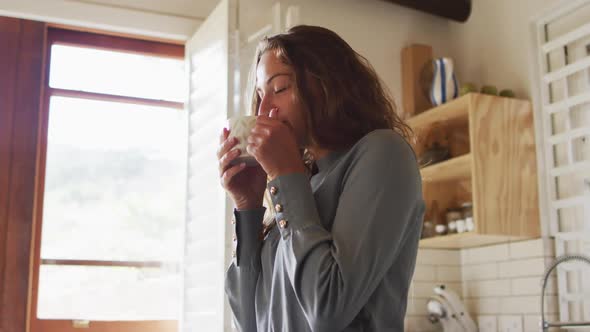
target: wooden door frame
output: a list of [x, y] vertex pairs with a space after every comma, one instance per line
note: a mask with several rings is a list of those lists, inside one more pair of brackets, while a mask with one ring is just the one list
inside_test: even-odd
[[31, 241], [33, 229], [33, 214], [35, 191], [35, 157], [37, 146], [38, 120], [43, 81], [42, 74], [45, 39], [45, 23], [6, 17], [0, 17], [0, 32], [3, 48], [0, 52], [0, 67], [4, 75], [0, 80], [0, 110], [3, 121], [0, 146], [0, 296], [0, 331], [4, 332], [23, 331], [27, 330], [28, 299], [30, 280]]

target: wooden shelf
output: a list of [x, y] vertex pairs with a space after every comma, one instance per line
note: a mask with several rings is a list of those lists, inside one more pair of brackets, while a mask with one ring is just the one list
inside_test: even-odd
[[468, 119], [468, 110], [469, 104], [473, 95], [479, 95], [475, 93], [470, 93], [463, 96], [412, 117], [406, 120], [406, 123], [414, 130], [429, 126], [439, 122], [450, 123]]
[[428, 182], [432, 182], [471, 178], [471, 169], [472, 157], [470, 153], [462, 156], [456, 157], [436, 164], [422, 168], [421, 173], [423, 181]]
[[535, 237], [496, 235], [484, 235], [473, 232], [467, 232], [465, 233], [452, 234], [421, 239], [419, 243], [419, 248], [432, 249], [455, 249], [470, 248], [495, 244], [520, 241], [533, 238]]
[[436, 248], [453, 249], [474, 247], [540, 237], [536, 159], [532, 107], [529, 101], [475, 93], [470, 93], [410, 118], [406, 122], [413, 129], [417, 139], [416, 150], [419, 156], [436, 142], [448, 147], [450, 154], [456, 157], [421, 169], [424, 199], [429, 213], [427, 218], [444, 220], [447, 209], [460, 207], [463, 202], [473, 202], [473, 220], [475, 229], [471, 232], [424, 239], [420, 241], [420, 248]]

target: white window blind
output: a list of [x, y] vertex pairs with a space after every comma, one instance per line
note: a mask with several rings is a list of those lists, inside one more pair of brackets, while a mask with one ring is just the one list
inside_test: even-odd
[[188, 132], [188, 158], [187, 201], [185, 235], [185, 247], [183, 283], [183, 310], [180, 331], [230, 331], [229, 318], [230, 314], [224, 290], [225, 272], [231, 260], [232, 242], [231, 238], [233, 229], [230, 223], [233, 208], [225, 191], [220, 185], [216, 154], [219, 143], [218, 139], [227, 118], [235, 113], [234, 100], [235, 58], [236, 54], [235, 41], [237, 30], [237, 18], [238, 0], [222, 0], [199, 27], [185, 47], [189, 86], [189, 95], [187, 106], [189, 115]]

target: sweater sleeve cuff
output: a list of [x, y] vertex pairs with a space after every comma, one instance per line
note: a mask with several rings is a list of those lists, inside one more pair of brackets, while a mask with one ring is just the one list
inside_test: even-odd
[[313, 225], [318, 225], [320, 219], [318, 213], [312, 189], [306, 173], [293, 173], [285, 175], [281, 175], [270, 181], [268, 185], [273, 203], [273, 208], [276, 213], [276, 221], [282, 236], [284, 237], [289, 235], [291, 231], [297, 231]]
[[249, 210], [240, 210], [234, 209], [235, 225], [235, 230], [233, 240], [234, 249], [233, 254], [234, 262], [236, 266], [255, 268], [259, 266], [260, 262], [260, 248], [262, 241], [261, 237], [263, 225], [263, 219], [266, 208], [262, 207], [261, 208]]

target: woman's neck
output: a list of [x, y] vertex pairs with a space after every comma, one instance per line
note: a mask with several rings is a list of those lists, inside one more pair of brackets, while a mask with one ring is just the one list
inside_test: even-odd
[[318, 160], [324, 157], [333, 151], [330, 150], [317, 147], [309, 147], [308, 150], [311, 153], [315, 160]]

